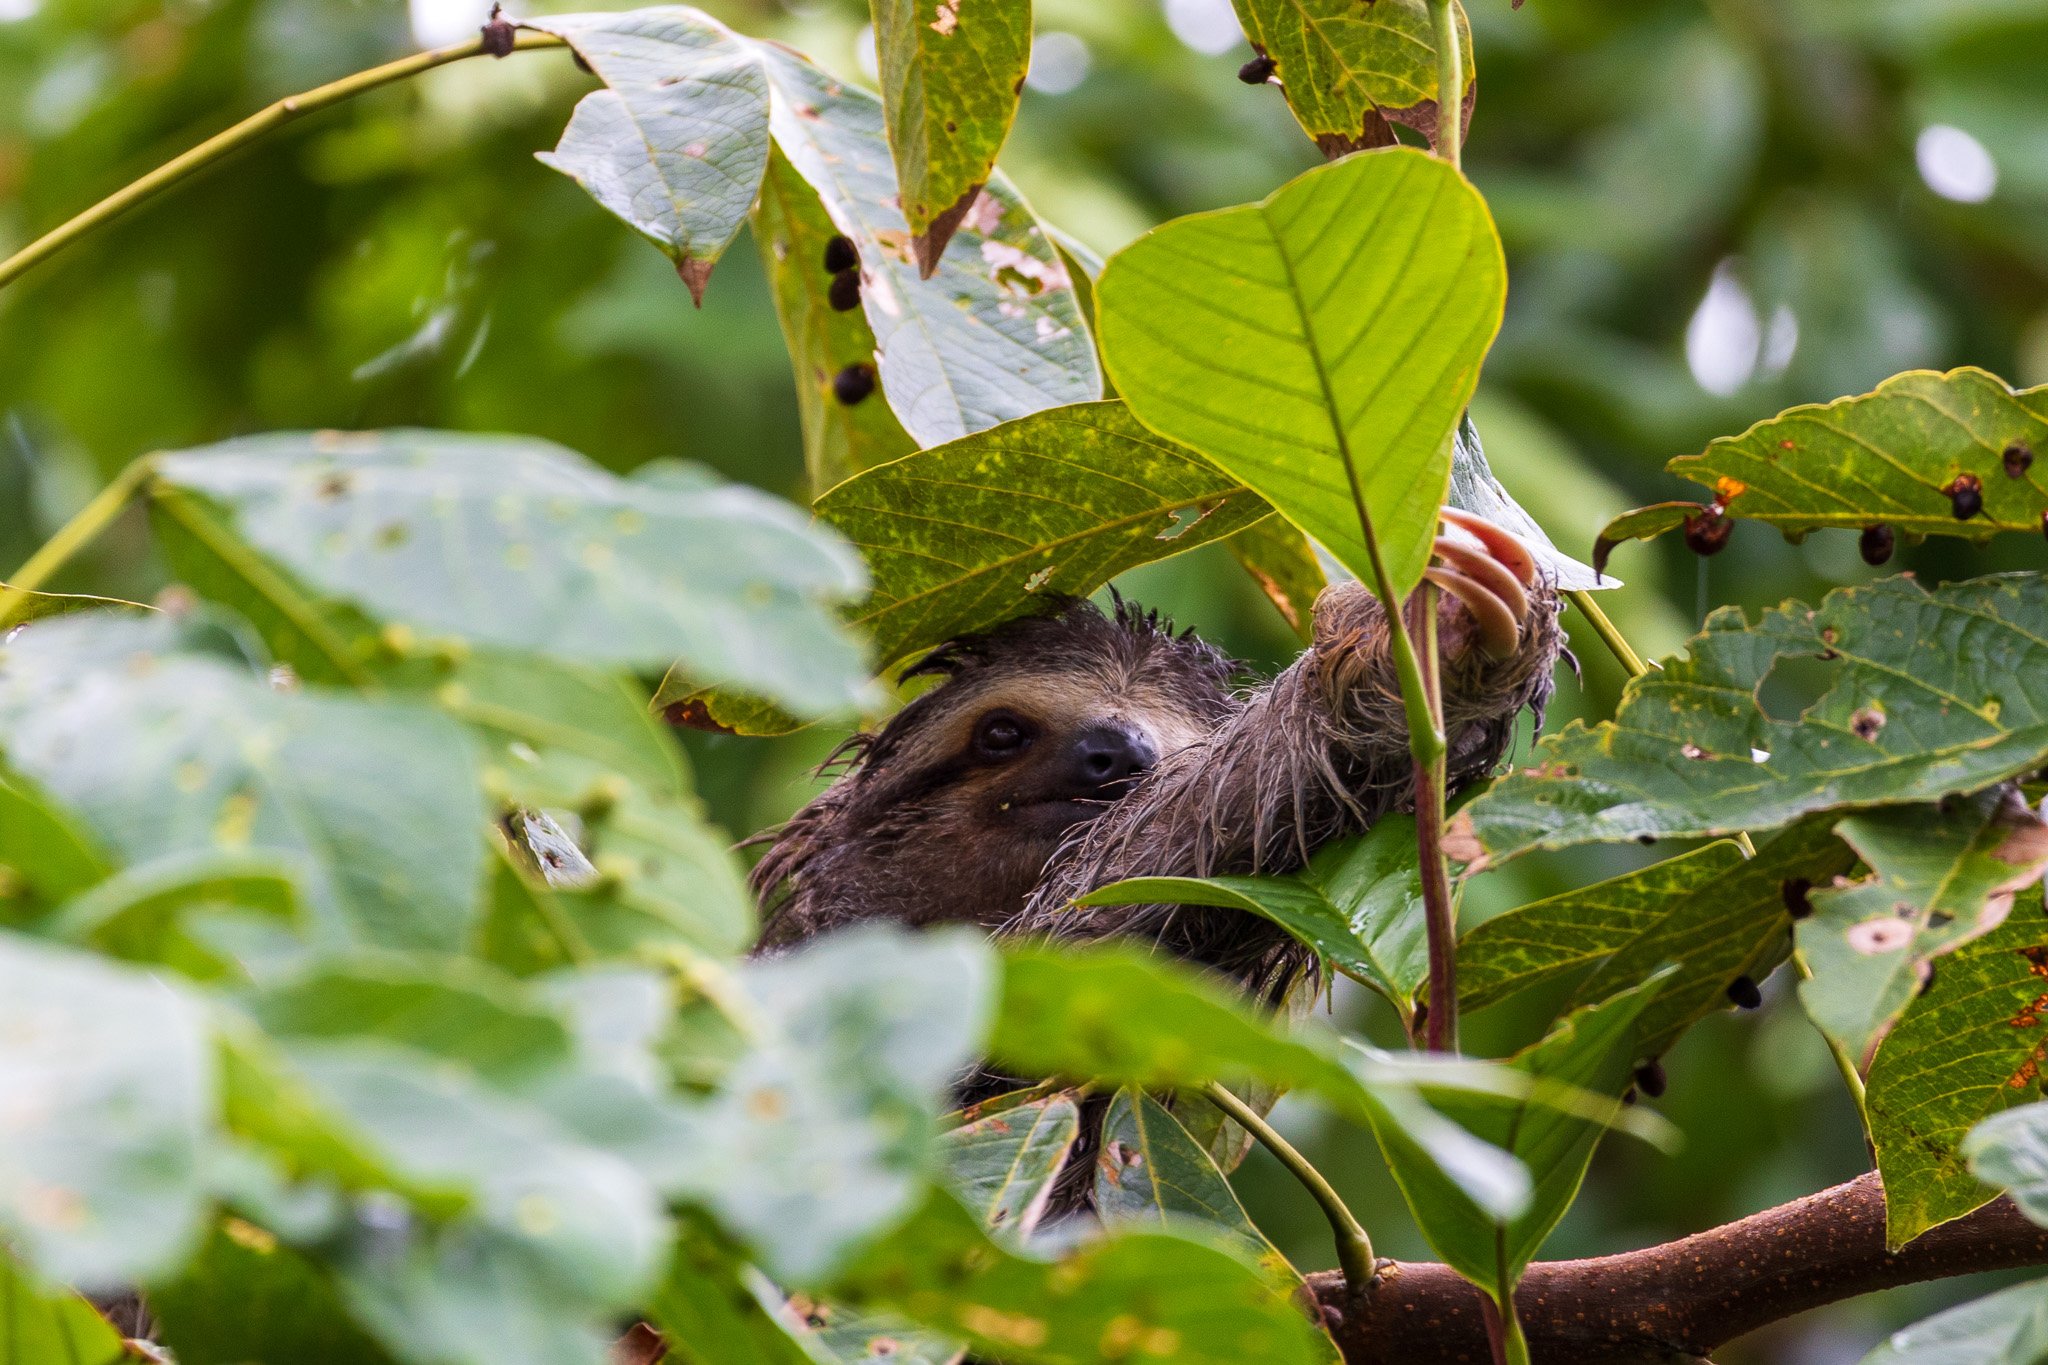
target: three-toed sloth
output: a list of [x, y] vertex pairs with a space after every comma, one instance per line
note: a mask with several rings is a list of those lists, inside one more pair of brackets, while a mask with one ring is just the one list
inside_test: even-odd
[[[848, 741], [846, 773], [779, 830], [753, 878], [770, 916], [760, 950], [773, 952], [845, 924], [879, 918], [916, 926], [961, 921], [1007, 936], [1137, 937], [1232, 979], [1248, 992], [1276, 1001], [1309, 962], [1305, 948], [1264, 918], [1225, 909], [1167, 906], [1074, 907], [1074, 899], [1124, 877], [1284, 873], [1301, 867], [1316, 849], [1412, 802], [1413, 770], [1385, 612], [1361, 584], [1331, 586], [1316, 603], [1313, 646], [1267, 685], [1234, 691], [1235, 663], [1206, 643], [1120, 601], [1110, 615], [1079, 599], [937, 647], [903, 675], [941, 677], [879, 730]], [[1562, 645], [1557, 594], [1521, 540], [1482, 519], [1447, 509], [1428, 575], [1442, 589], [1438, 635], [1450, 790], [1483, 776], [1503, 757], [1521, 711], [1542, 712]]]

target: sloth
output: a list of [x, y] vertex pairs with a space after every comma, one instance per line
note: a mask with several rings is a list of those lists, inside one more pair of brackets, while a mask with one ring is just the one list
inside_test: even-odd
[[[758, 952], [776, 953], [848, 923], [883, 918], [911, 926], [965, 922], [1000, 936], [1137, 940], [1224, 977], [1245, 993], [1276, 1005], [1312, 968], [1312, 955], [1271, 921], [1229, 909], [1175, 906], [1076, 907], [1076, 898], [1124, 877], [1278, 874], [1300, 869], [1317, 849], [1412, 803], [1414, 780], [1387, 619], [1378, 599], [1357, 582], [1330, 586], [1315, 603], [1313, 646], [1263, 687], [1233, 689], [1240, 668], [1213, 646], [1118, 598], [1109, 612], [1070, 597], [993, 629], [942, 643], [902, 674], [940, 679], [875, 732], [854, 735], [837, 755], [843, 774], [767, 841], [752, 882], [769, 914]], [[1522, 540], [1486, 520], [1447, 508], [1426, 577], [1441, 589], [1438, 635], [1450, 791], [1485, 776], [1506, 754], [1520, 713], [1533, 711], [1538, 727], [1563, 647], [1557, 591]]]

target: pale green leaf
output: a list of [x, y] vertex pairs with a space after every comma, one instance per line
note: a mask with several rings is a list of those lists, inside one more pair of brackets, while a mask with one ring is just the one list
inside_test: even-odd
[[2048, 1225], [2048, 1104], [2038, 1102], [1991, 1116], [1978, 1125], [1966, 1138], [1961, 1149], [1973, 1173], [1985, 1183], [2005, 1189], [2022, 1212], [2037, 1224]]
[[92, 1305], [71, 1291], [38, 1285], [10, 1256], [0, 1251], [0, 1360], [27, 1365], [115, 1365], [127, 1356], [121, 1338]]
[[2048, 1280], [2015, 1285], [1943, 1312], [1892, 1334], [1885, 1342], [1862, 1359], [1861, 1365], [2038, 1365], [2048, 1358]]

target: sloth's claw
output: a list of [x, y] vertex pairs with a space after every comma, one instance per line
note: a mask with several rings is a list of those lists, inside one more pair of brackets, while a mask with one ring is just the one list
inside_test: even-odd
[[1502, 599], [1479, 582], [1455, 569], [1434, 564], [1424, 572], [1427, 580], [1458, 599], [1465, 607], [1476, 625], [1478, 642], [1487, 656], [1497, 661], [1512, 658], [1520, 644], [1520, 620]]
[[1443, 520], [1451, 526], [1467, 533], [1479, 541], [1490, 555], [1506, 567], [1524, 587], [1533, 586], [1537, 580], [1537, 567], [1534, 555], [1517, 535], [1474, 514], [1453, 507], [1444, 507], [1442, 511]]
[[1529, 599], [1523, 584], [1509, 567], [1483, 550], [1474, 548], [1465, 538], [1446, 535], [1435, 541], [1434, 551], [1446, 566], [1481, 585], [1502, 602], [1518, 624], [1526, 618], [1529, 610]]
[[1536, 561], [1526, 544], [1511, 532], [1459, 509], [1445, 508], [1443, 514], [1446, 529], [1433, 545], [1435, 560], [1426, 572], [1427, 579], [1462, 603], [1474, 624], [1477, 642], [1487, 657], [1497, 661], [1512, 658], [1521, 644], [1521, 629], [1532, 607], [1527, 589], [1536, 582]]

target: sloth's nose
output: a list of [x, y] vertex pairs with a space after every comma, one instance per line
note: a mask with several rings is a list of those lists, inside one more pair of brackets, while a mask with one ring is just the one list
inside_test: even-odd
[[1072, 774], [1077, 786], [1087, 790], [1124, 786], [1157, 762], [1158, 750], [1149, 737], [1125, 726], [1104, 724], [1090, 727], [1078, 735], [1071, 749]]

